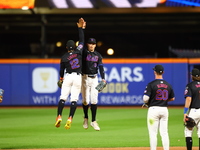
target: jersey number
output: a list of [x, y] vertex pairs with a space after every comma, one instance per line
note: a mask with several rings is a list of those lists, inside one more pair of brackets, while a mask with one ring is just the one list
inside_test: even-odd
[[76, 58], [72, 60], [71, 59], [70, 64], [72, 69], [75, 69], [80, 67], [79, 62], [80, 61]]
[[168, 100], [168, 90], [164, 89], [165, 90], [158, 89], [156, 92], [156, 100]]

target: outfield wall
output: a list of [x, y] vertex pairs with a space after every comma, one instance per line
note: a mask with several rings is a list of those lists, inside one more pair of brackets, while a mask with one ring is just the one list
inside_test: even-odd
[[[165, 67], [164, 79], [168, 81], [173, 87], [175, 92], [176, 100], [170, 103], [170, 105], [184, 105], [184, 92], [185, 86], [190, 80], [190, 72], [194, 66], [197, 67], [200, 63], [200, 59], [168, 59], [104, 59], [104, 63], [106, 79], [108, 83], [107, 88], [103, 92], [99, 94], [99, 105], [140, 105], [144, 102], [142, 100], [143, 92], [147, 83], [153, 80], [154, 76], [152, 68], [157, 64], [161, 64]], [[57, 105], [59, 98], [60, 94], [60, 90], [57, 85], [57, 82], [59, 78], [59, 59], [0, 59], [0, 68], [1, 72], [0, 83], [0, 88], [5, 90], [3, 102], [0, 105], [11, 106], [22, 105], [26, 106], [27, 105], [33, 106], [38, 105]], [[79, 106], [81, 103], [81, 94], [78, 102]], [[69, 101], [65, 104], [69, 104]]]

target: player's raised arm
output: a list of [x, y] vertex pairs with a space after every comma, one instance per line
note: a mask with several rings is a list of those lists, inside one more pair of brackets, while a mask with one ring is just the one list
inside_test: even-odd
[[83, 18], [80, 18], [77, 24], [79, 32], [79, 43], [78, 50], [81, 50], [83, 48], [84, 42], [84, 34], [83, 30], [86, 26], [86, 23]]

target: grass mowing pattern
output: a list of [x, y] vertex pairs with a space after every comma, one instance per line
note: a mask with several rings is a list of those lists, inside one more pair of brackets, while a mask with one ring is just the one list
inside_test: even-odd
[[[10, 149], [45, 148], [77, 148], [86, 147], [90, 148], [101, 147], [149, 147], [149, 142], [147, 126], [146, 121], [147, 108], [140, 109], [136, 108], [111, 108], [107, 107], [106, 109], [102, 108], [98, 108], [97, 120], [100, 126], [101, 130], [96, 132], [91, 126], [86, 130], [82, 127], [83, 119], [83, 115], [81, 107], [77, 109], [72, 123], [71, 129], [67, 130], [64, 128], [68, 115], [70, 107], [66, 106], [63, 111], [63, 120], [59, 129], [54, 126], [56, 115], [57, 108], [10, 108], [1, 108], [0, 111], [1, 116], [0, 119], [0, 149]], [[169, 108], [169, 126], [170, 146], [185, 146], [184, 130], [183, 121], [183, 109]], [[196, 132], [196, 128], [193, 137], [193, 146], [198, 146], [198, 140]], [[162, 146], [160, 137], [158, 134], [158, 146]], [[89, 117], [91, 116], [89, 111]]]

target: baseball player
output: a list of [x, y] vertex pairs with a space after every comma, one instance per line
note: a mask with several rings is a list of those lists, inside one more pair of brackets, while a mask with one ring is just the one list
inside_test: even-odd
[[[199, 140], [199, 146], [200, 144], [200, 122], [199, 124], [200, 118], [200, 73], [199, 69], [195, 68], [194, 67], [191, 74], [192, 82], [186, 85], [184, 96], [185, 96], [185, 102], [184, 113], [184, 117], [183, 121], [186, 122], [186, 116], [193, 118], [196, 124], [197, 129], [197, 133]], [[184, 129], [185, 134], [186, 144], [187, 150], [192, 150], [192, 137], [193, 129], [191, 130], [185, 127], [185, 131]]]
[[97, 107], [98, 99], [98, 92], [95, 88], [98, 84], [98, 78], [97, 73], [98, 75], [98, 68], [102, 79], [102, 81], [106, 82], [105, 80], [104, 69], [102, 61], [102, 57], [100, 53], [99, 53], [95, 50], [96, 46], [96, 39], [90, 37], [87, 43], [87, 49], [84, 49], [83, 54], [83, 59], [82, 74], [83, 72], [82, 79], [82, 104], [84, 115], [84, 117], [83, 128], [87, 129], [88, 127], [88, 114], [89, 104], [91, 104], [90, 106], [92, 118], [91, 119], [91, 123], [90, 125], [97, 131], [101, 130], [96, 120]]
[[82, 61], [82, 52], [84, 44], [84, 38], [83, 25], [85, 28], [85, 22], [83, 18], [80, 18], [78, 23], [77, 23], [79, 34], [79, 43], [77, 47], [75, 49], [75, 42], [72, 40], [67, 41], [66, 47], [68, 52], [64, 54], [61, 59], [60, 64], [60, 80], [63, 80], [63, 82], [61, 90], [60, 100], [58, 104], [57, 115], [55, 126], [59, 128], [62, 120], [62, 112], [66, 101], [71, 91], [70, 103], [71, 101], [69, 116], [65, 126], [66, 129], [70, 129], [73, 117], [75, 113], [77, 106], [77, 102], [81, 89], [82, 75], [81, 77]]
[[4, 90], [2, 89], [0, 89], [0, 104], [3, 100], [3, 96]]
[[144, 92], [143, 100], [148, 106], [147, 122], [149, 134], [150, 142], [150, 149], [152, 150], [156, 150], [157, 144], [157, 137], [158, 129], [159, 129], [161, 137], [162, 137], [162, 143], [164, 150], [169, 150], [169, 145], [168, 126], [168, 110], [167, 106], [169, 101], [173, 101], [175, 99], [174, 96], [174, 92], [170, 84], [163, 79], [163, 77], [164, 69], [162, 65], [157, 65], [153, 68], [154, 72], [155, 78], [152, 82], [148, 83]]

